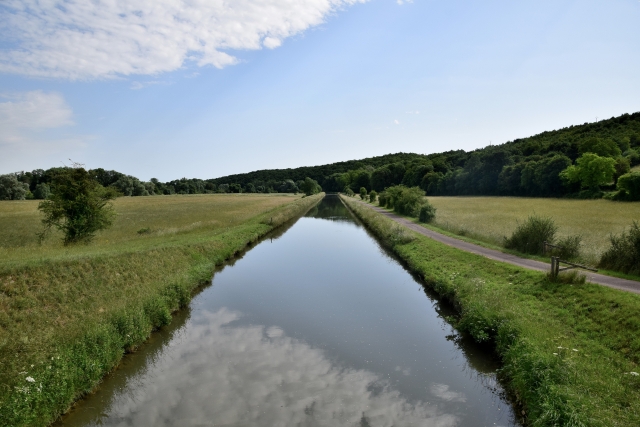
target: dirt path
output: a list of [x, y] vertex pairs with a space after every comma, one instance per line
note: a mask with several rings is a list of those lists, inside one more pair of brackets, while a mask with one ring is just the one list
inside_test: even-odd
[[[456, 239], [430, 230], [400, 216], [377, 207], [358, 201], [363, 204], [388, 217], [412, 230], [449, 246], [486, 257], [493, 260], [504, 262], [521, 267], [546, 272], [550, 271], [550, 264], [534, 260], [523, 258]], [[613, 277], [585, 271], [586, 277], [589, 282], [600, 284], [605, 286], [638, 294], [640, 294], [640, 282]]]

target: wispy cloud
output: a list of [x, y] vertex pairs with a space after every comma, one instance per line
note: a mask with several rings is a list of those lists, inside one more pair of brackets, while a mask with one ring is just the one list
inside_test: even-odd
[[0, 94], [0, 130], [13, 132], [23, 129], [37, 129], [54, 128], [71, 125], [73, 124], [73, 113], [70, 107], [66, 103], [62, 95], [54, 92], [47, 93], [42, 91], [31, 91], [27, 92], [8, 94]]
[[220, 68], [237, 63], [238, 59], [228, 52], [235, 50], [251, 50], [278, 47], [287, 38], [323, 23], [327, 16], [347, 6], [368, 0], [235, 0], [231, 2], [192, 0], [121, 0], [105, 1], [77, 0], [72, 2], [67, 0], [5, 0], [0, 6], [0, 35], [10, 46], [0, 50], [0, 71], [22, 75], [71, 79], [98, 79], [129, 75], [151, 75], [178, 69], [190, 60], [199, 66], [211, 65]]

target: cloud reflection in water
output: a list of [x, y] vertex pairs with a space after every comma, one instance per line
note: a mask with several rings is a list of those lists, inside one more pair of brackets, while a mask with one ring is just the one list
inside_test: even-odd
[[221, 426], [245, 426], [250, 425], [273, 426], [415, 426], [448, 427], [457, 425], [457, 416], [443, 413], [433, 404], [408, 401], [373, 372], [339, 367], [332, 364], [323, 351], [285, 335], [283, 330], [276, 327], [228, 325], [241, 317], [240, 313], [222, 309], [214, 313], [206, 312], [199, 315], [199, 321], [183, 329], [182, 337], [169, 346], [147, 370], [127, 385], [126, 389], [115, 397], [105, 419], [95, 421], [100, 425], [119, 426]]

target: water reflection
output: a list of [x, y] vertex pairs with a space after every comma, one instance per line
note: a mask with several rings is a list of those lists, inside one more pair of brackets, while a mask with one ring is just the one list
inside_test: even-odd
[[[145, 372], [136, 382], [139, 386], [115, 399], [107, 418], [101, 425], [113, 426], [226, 425], [302, 426], [339, 425], [356, 425], [364, 420], [370, 425], [383, 426], [419, 425], [448, 427], [457, 425], [457, 417], [438, 410], [437, 405], [420, 402], [411, 403], [390, 386], [382, 377], [370, 371], [339, 366], [332, 363], [323, 351], [285, 335], [282, 329], [275, 326], [233, 326], [233, 322], [241, 318], [241, 313], [221, 309], [216, 312], [202, 313], [204, 322], [184, 330], [182, 345], [173, 347], [155, 362], [152, 370]], [[465, 401], [462, 394], [449, 391], [446, 385], [435, 385], [433, 394], [436, 399]]]
[[447, 306], [440, 305], [427, 291], [354, 222], [338, 198], [326, 198], [310, 216], [303, 218], [284, 234], [266, 240], [215, 275], [213, 283], [192, 301], [190, 314], [181, 314], [178, 321], [153, 339], [140, 353], [132, 355], [98, 390], [61, 421], [60, 425], [154, 426], [158, 425], [211, 426], [478, 426], [515, 425], [511, 408], [502, 398], [495, 377], [495, 361], [475, 345], [461, 338], [442, 317], [452, 314]]

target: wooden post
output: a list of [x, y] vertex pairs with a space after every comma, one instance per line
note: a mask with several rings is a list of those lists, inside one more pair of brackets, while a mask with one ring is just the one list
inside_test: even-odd
[[555, 261], [556, 263], [554, 255], [551, 258], [550, 275], [552, 279], [555, 279]]
[[555, 267], [555, 272], [554, 277], [557, 278], [559, 274], [560, 264], [560, 258], [558, 257], [554, 257], [556, 258]]

